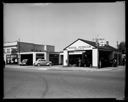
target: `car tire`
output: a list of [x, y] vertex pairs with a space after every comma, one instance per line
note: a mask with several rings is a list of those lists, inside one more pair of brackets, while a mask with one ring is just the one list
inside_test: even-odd
[[37, 65], [38, 66], [40, 66], [39, 62]]
[[51, 62], [49, 65], [50, 66], [52, 66]]

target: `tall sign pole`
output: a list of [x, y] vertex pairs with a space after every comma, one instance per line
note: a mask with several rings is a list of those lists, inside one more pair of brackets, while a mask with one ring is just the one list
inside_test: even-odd
[[119, 52], [120, 54], [119, 49], [119, 45], [117, 40], [117, 65], [119, 65]]
[[18, 50], [19, 54], [18, 61], [20, 65], [20, 37], [18, 40]]

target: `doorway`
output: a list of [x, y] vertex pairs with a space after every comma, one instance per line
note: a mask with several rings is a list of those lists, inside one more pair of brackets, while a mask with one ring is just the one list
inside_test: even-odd
[[27, 65], [33, 65], [33, 54], [21, 54], [21, 63], [24, 59], [28, 59], [28, 61]]
[[[85, 51], [81, 51], [81, 54], [70, 54], [69, 52], [69, 66], [73, 66], [82, 67], [88, 67], [92, 66], [92, 50], [87, 50]], [[76, 52], [77, 52], [77, 51], [76, 50]]]

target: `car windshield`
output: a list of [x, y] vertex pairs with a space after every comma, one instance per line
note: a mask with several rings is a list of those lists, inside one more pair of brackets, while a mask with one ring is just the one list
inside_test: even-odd
[[26, 62], [28, 60], [26, 59], [25, 59], [21, 62]]

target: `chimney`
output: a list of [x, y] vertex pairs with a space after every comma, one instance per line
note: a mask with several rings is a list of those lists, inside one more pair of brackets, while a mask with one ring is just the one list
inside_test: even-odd
[[96, 39], [96, 45], [98, 48], [99, 44], [98, 39]]
[[116, 42], [117, 44], [117, 49], [119, 46], [118, 41]]
[[44, 50], [47, 51], [47, 45], [44, 45]]
[[109, 45], [109, 41], [106, 41], [106, 45]]

